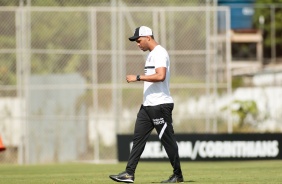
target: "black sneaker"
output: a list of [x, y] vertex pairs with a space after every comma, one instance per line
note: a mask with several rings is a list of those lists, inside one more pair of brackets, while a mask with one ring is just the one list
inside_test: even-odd
[[134, 175], [131, 175], [129, 174], [125, 171], [117, 175], [110, 175], [109, 177], [113, 180], [118, 182], [133, 183], [134, 181]]
[[178, 176], [174, 174], [170, 176], [168, 180], [163, 181], [160, 183], [183, 183], [184, 181], [182, 174], [181, 176]]

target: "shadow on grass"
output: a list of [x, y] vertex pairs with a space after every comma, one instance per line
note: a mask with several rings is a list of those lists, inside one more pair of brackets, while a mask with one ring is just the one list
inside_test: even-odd
[[[193, 180], [190, 180], [182, 182], [184, 183], [197, 182]], [[161, 183], [159, 182], [151, 182], [154, 183]]]

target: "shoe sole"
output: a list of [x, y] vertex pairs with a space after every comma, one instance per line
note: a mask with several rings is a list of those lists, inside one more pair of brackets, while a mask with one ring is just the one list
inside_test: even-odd
[[132, 183], [134, 183], [134, 181], [130, 179], [124, 180], [119, 179], [114, 177], [109, 177], [113, 180], [119, 182]]
[[184, 183], [184, 180], [180, 181], [172, 182], [165, 181], [160, 182], [162, 183]]

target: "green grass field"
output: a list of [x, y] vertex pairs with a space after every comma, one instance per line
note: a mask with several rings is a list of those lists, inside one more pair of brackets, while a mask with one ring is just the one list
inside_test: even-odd
[[[109, 179], [108, 175], [112, 174], [116, 174], [124, 170], [126, 163], [112, 164], [96, 164], [74, 163], [68, 164], [44, 165], [30, 165], [26, 166], [8, 165], [0, 165], [0, 183], [3, 184], [90, 184], [94, 183], [101, 184], [110, 184], [117, 183]], [[182, 162], [182, 166], [185, 182], [185, 183], [206, 184], [216, 183], [217, 184], [225, 184], [229, 183], [236, 184], [243, 184], [247, 183], [254, 184], [267, 184], [282, 183], [282, 160], [274, 160], [272, 161], [260, 161], [208, 162]], [[158, 183], [167, 178], [172, 172], [171, 168], [168, 162], [147, 162], [141, 161], [138, 166], [135, 176], [135, 183]]]

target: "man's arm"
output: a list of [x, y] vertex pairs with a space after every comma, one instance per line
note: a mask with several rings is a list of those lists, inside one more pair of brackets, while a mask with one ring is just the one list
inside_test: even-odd
[[[140, 81], [155, 82], [161, 82], [165, 80], [166, 74], [166, 67], [159, 67], [161, 68], [156, 68], [155, 71], [157, 73], [150, 75], [140, 75]], [[137, 75], [127, 75], [126, 78], [127, 82], [130, 83], [128, 82], [133, 82], [137, 81]]]

